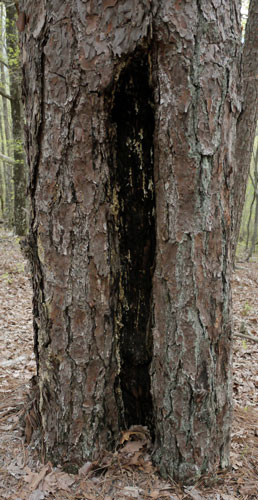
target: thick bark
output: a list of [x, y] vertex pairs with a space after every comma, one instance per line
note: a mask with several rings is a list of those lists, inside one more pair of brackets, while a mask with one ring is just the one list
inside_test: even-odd
[[45, 455], [55, 461], [75, 466], [99, 453], [100, 448], [113, 448], [122, 429], [133, 424], [149, 425], [155, 444], [154, 458], [162, 472], [185, 482], [194, 480], [220, 463], [224, 467], [228, 462], [231, 410], [231, 305], [230, 282], [232, 189], [236, 114], [239, 105], [235, 82], [238, 74], [239, 28], [239, 6], [237, 0], [221, 4], [215, 0], [207, 2], [126, 1], [106, 0], [102, 2], [39, 1], [36, 11], [32, 0], [21, 0], [19, 9], [26, 14], [26, 24], [21, 36], [27, 130], [27, 141], [32, 209], [29, 243], [33, 269], [35, 348], [38, 368], [42, 441]]
[[21, 73], [18, 55], [18, 35], [16, 25], [15, 25], [17, 14], [14, 4], [6, 7], [7, 21], [7, 27], [6, 31], [7, 37], [6, 41], [8, 54], [10, 81], [11, 107], [14, 147], [14, 154], [15, 164], [13, 169], [14, 191], [14, 223], [16, 234], [22, 236], [26, 234], [28, 230], [27, 213], [27, 198], [26, 194], [27, 180], [27, 168], [24, 156], [23, 145], [23, 132], [24, 126], [23, 111], [21, 97]]
[[233, 258], [235, 258], [236, 247], [239, 235], [242, 213], [244, 205], [246, 187], [251, 160], [256, 127], [258, 119], [258, 79], [257, 75], [258, 59], [258, 4], [257, 0], [250, 0], [248, 18], [246, 26], [244, 47], [243, 50], [243, 101], [242, 110], [239, 116], [237, 125], [236, 162], [236, 168], [234, 204], [235, 208], [234, 213], [233, 252]]

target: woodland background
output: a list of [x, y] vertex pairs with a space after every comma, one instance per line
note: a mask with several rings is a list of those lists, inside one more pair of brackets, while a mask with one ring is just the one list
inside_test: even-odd
[[[16, 5], [12, 2], [0, 2], [0, 126], [0, 223], [9, 230], [13, 230], [19, 236], [25, 235], [28, 227], [29, 208], [27, 198], [26, 189], [28, 173], [26, 163], [23, 145], [24, 118], [21, 100], [21, 73], [19, 59], [18, 31], [16, 23], [17, 19], [17, 12]], [[248, 261], [258, 248], [258, 129], [257, 129], [251, 162], [241, 226], [238, 250]], [[243, 39], [248, 12], [248, 0], [242, 0], [242, 17]]]
[[[17, 15], [15, 2], [0, 2], [0, 225], [0, 302], [1, 306], [0, 325], [1, 346], [0, 367], [0, 498], [11, 500], [27, 499], [31, 500], [85, 498], [89, 500], [100, 498], [107, 500], [114, 498], [145, 498], [156, 499], [160, 498], [201, 500], [205, 498], [220, 500], [251, 499], [257, 498], [257, 435], [257, 389], [258, 385], [257, 366], [258, 356], [257, 343], [249, 338], [257, 335], [257, 313], [258, 299], [257, 282], [258, 260], [258, 129], [255, 138], [237, 252], [238, 260], [233, 279], [234, 317], [234, 392], [235, 410], [232, 439], [232, 469], [221, 476], [214, 474], [213, 485], [206, 486], [205, 480], [191, 488], [184, 489], [173, 483], [162, 482], [151, 465], [146, 435], [139, 440], [132, 436], [125, 436], [120, 450], [114, 455], [105, 455], [101, 464], [86, 467], [76, 476], [71, 476], [49, 464], [42, 465], [36, 456], [35, 449], [30, 444], [31, 435], [36, 427], [33, 410], [33, 400], [28, 400], [31, 378], [35, 372], [33, 345], [30, 272], [19, 248], [19, 239], [27, 233], [29, 210], [26, 191], [27, 169], [23, 147], [24, 120], [21, 102], [21, 78], [19, 60], [18, 36], [16, 23]], [[243, 37], [249, 2], [243, 0]], [[31, 416], [24, 422], [23, 418], [26, 412]]]
[[[17, 22], [17, 10], [15, 2], [0, 2], [0, 139], [0, 224], [13, 231], [19, 236], [25, 235], [28, 227], [29, 209], [27, 198], [26, 189], [28, 174], [23, 145], [24, 117], [21, 99], [21, 77]], [[245, 203], [242, 218], [238, 248], [239, 252], [245, 255], [247, 261], [257, 251], [258, 245], [258, 130], [257, 128], [246, 193]], [[249, 0], [242, 0], [242, 18], [243, 40], [248, 11]]]

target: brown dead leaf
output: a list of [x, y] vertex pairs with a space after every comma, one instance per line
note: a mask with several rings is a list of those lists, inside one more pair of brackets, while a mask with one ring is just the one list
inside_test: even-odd
[[[167, 498], [171, 499], [171, 493], [170, 495], [169, 491], [155, 490], [149, 496], [155, 500], [157, 500], [163, 498]], [[174, 496], [173, 498], [176, 500], [176, 499]]]
[[140, 498], [139, 494], [144, 494], [144, 491], [140, 488], [136, 487], [126, 486], [121, 490], [120, 495], [124, 494], [123, 495], [127, 498], [129, 497], [131, 499]]
[[50, 493], [54, 494], [56, 492], [57, 488], [56, 477], [54, 472], [52, 471], [51, 473], [46, 476], [42, 482], [41, 489], [42, 487], [42, 490], [50, 494]]
[[132, 440], [135, 436], [138, 440], [146, 441], [146, 442], [150, 440], [150, 435], [148, 430], [147, 427], [143, 426], [131, 426], [129, 430], [123, 431], [120, 440], [120, 444], [122, 444], [126, 441]]
[[184, 488], [187, 495], [191, 497], [194, 500], [205, 500], [205, 497], [202, 496], [199, 491], [194, 488]]
[[89, 461], [87, 462], [80, 468], [78, 474], [79, 472], [79, 476], [83, 476], [88, 474], [93, 468], [94, 466], [93, 462], [89, 462]]
[[[246, 496], [256, 496], [258, 492], [258, 485], [257, 480], [256, 482], [252, 482], [249, 484], [241, 486], [240, 491], [241, 495]], [[225, 500], [227, 500], [226, 498]]]
[[17, 478], [17, 479], [23, 476], [24, 476], [25, 472], [23, 468], [19, 466], [14, 462], [12, 462], [7, 466], [7, 470], [12, 476]]
[[159, 498], [160, 492], [159, 490], [153, 490], [151, 494], [150, 493], [150, 497], [154, 499], [155, 500], [157, 500]]
[[127, 454], [125, 453], [131, 454], [137, 452], [144, 447], [144, 442], [142, 441], [130, 441], [126, 443], [124, 447], [119, 450], [120, 453]]
[[156, 470], [151, 461], [143, 461], [139, 467], [139, 469], [148, 474], [153, 474]]
[[68, 491], [71, 485], [74, 484], [75, 480], [75, 477], [71, 476], [71, 475], [64, 472], [60, 472], [56, 474], [56, 481], [58, 489], [65, 490], [63, 491]]
[[48, 463], [37, 473], [30, 472], [27, 476], [24, 477], [24, 481], [26, 481], [29, 485], [30, 490], [35, 490], [46, 475], [49, 472], [51, 465], [52, 464]]
[[237, 500], [237, 498], [235, 496], [222, 493], [221, 495], [221, 499], [224, 500]]
[[142, 454], [139, 450], [138, 452], [134, 453], [134, 455], [130, 458], [128, 463], [129, 465], [142, 466], [143, 459], [139, 457], [143, 456], [142, 455]]
[[83, 492], [83, 496], [84, 494], [83, 498], [86, 500], [96, 500], [96, 495], [93, 494], [93, 495], [89, 493], [85, 492]]
[[28, 498], [28, 500], [43, 500], [45, 499], [45, 495], [43, 491], [42, 493], [42, 490], [37, 489], [31, 493]]
[[43, 491], [47, 491], [49, 493], [53, 493], [56, 491], [61, 490], [68, 491], [70, 486], [75, 482], [75, 477], [69, 474], [62, 471], [53, 471], [45, 477], [42, 483], [41, 487]]

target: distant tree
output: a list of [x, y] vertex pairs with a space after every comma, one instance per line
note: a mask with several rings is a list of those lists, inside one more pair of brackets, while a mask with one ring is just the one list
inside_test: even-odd
[[10, 80], [11, 107], [12, 121], [12, 127], [14, 143], [14, 157], [15, 163], [13, 168], [14, 190], [14, 223], [16, 234], [21, 236], [26, 234], [28, 229], [27, 204], [27, 197], [26, 193], [27, 181], [27, 169], [25, 159], [23, 144], [23, 137], [24, 123], [23, 110], [21, 98], [21, 71], [19, 57], [19, 48], [17, 26], [16, 28], [17, 13], [16, 6], [12, 3], [7, 3], [6, 10], [7, 19], [6, 28], [6, 37], [8, 60]]
[[256, 150], [253, 156], [253, 169], [249, 172], [249, 176], [253, 193], [252, 199], [250, 204], [249, 213], [246, 231], [247, 231], [245, 249], [247, 253], [246, 259], [249, 260], [255, 251], [255, 248], [258, 243], [258, 144]]
[[0, 93], [0, 106], [2, 107], [1, 120], [2, 118], [0, 135], [1, 139], [0, 162], [0, 176], [1, 180], [0, 195], [0, 209], [6, 223], [10, 228], [14, 226], [17, 234], [22, 235], [26, 234], [28, 228], [27, 215], [27, 198], [26, 194], [27, 176], [23, 144], [23, 130], [24, 126], [22, 102], [21, 101], [21, 71], [19, 61], [19, 50], [17, 29], [16, 26], [18, 2], [14, 2], [5, 0], [0, 3], [2, 30], [1, 28], [0, 51], [0, 74], [1, 78]]
[[0, 179], [1, 183], [0, 192], [1, 203], [0, 204], [1, 212], [5, 225], [10, 228], [13, 226], [14, 212], [14, 197], [13, 174], [13, 166], [14, 162], [13, 157], [13, 144], [11, 126], [10, 99], [9, 70], [7, 61], [6, 44], [6, 12], [4, 4], [0, 2], [0, 85], [0, 168]]
[[26, 145], [30, 172], [31, 222], [27, 248], [33, 271], [35, 350], [37, 363], [42, 446], [45, 457], [74, 471], [84, 460], [91, 460], [104, 448], [114, 449], [121, 430], [135, 424], [148, 425], [154, 441], [154, 460], [163, 474], [184, 482], [193, 482], [202, 474], [228, 464], [231, 420], [231, 293], [232, 217], [237, 173], [235, 167], [236, 120], [241, 109], [238, 91], [241, 42], [239, 1], [202, 0], [190, 2], [159, 0], [120, 1], [112, 0], [43, 0], [21, 0], [19, 4], [24, 96], [27, 130]]
[[235, 258], [236, 247], [239, 235], [241, 219], [244, 203], [247, 180], [250, 167], [252, 153], [256, 127], [258, 119], [258, 80], [257, 76], [258, 60], [258, 4], [257, 0], [250, 0], [248, 18], [246, 26], [243, 53], [242, 57], [243, 65], [243, 102], [242, 109], [237, 122], [236, 164], [236, 173], [234, 189], [235, 193], [235, 201], [234, 222], [235, 226], [233, 240], [233, 258]]

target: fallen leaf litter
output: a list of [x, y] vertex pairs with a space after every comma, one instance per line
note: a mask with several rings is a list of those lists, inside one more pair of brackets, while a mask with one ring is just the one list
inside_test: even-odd
[[[151, 444], [147, 429], [140, 426], [136, 426], [122, 433], [119, 447], [115, 453], [104, 453], [102, 458], [98, 463], [88, 462], [83, 465], [77, 475], [68, 474], [59, 467], [53, 467], [51, 463], [42, 464], [32, 444], [26, 446], [21, 423], [24, 409], [28, 403], [28, 393], [31, 389], [30, 381], [35, 373], [35, 364], [33, 352], [33, 337], [31, 304], [32, 298], [30, 279], [26, 263], [19, 249], [18, 239], [10, 233], [0, 231], [0, 333], [1, 339], [0, 368], [0, 500], [82, 500], [114, 500], [149, 500], [167, 499], [174, 500], [252, 500], [257, 499], [258, 483], [258, 371], [258, 343], [238, 338], [234, 338], [234, 413], [231, 455], [232, 468], [228, 471], [219, 471], [202, 480], [192, 487], [184, 488], [175, 483], [162, 480], [151, 463]], [[258, 336], [258, 289], [257, 285], [258, 267], [258, 260], [248, 263], [242, 263], [233, 276], [234, 332]], [[33, 423], [27, 425], [28, 432], [33, 432]], [[33, 422], [33, 411], [30, 418]], [[31, 437], [26, 436], [28, 443]]]

